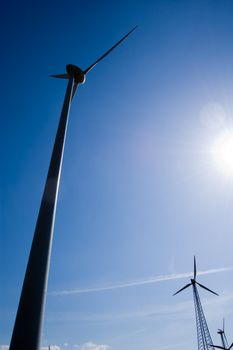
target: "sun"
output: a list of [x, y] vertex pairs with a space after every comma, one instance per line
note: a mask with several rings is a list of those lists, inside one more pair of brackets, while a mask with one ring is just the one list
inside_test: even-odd
[[219, 169], [222, 173], [228, 177], [233, 177], [233, 130], [228, 130], [223, 132], [222, 132], [217, 139], [212, 148], [212, 151], [213, 159]]

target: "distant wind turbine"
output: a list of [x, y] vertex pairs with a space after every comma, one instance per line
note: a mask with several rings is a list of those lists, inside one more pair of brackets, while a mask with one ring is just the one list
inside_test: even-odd
[[196, 259], [194, 255], [194, 276], [191, 280], [191, 282], [186, 285], [175, 293], [174, 295], [178, 294], [179, 293], [192, 285], [193, 291], [194, 302], [196, 321], [197, 332], [198, 350], [208, 350], [210, 345], [211, 347], [213, 343], [211, 337], [205, 317], [196, 284], [197, 285], [198, 285], [202, 288], [216, 295], [218, 295], [218, 294], [196, 281], [197, 270], [196, 267]]
[[24, 280], [17, 312], [14, 327], [10, 344], [10, 350], [39, 350], [40, 346], [41, 332], [43, 320], [46, 295], [51, 252], [58, 192], [67, 127], [70, 106], [78, 85], [85, 82], [86, 75], [92, 69], [116, 47], [132, 33], [137, 28], [135, 27], [85, 70], [69, 63], [66, 67], [67, 73], [53, 76], [55, 77], [68, 79], [68, 83], [53, 149], [42, 199], [36, 225], [32, 244]]
[[225, 332], [225, 321], [223, 318], [223, 325], [222, 329], [218, 329], [217, 333], [219, 334], [221, 339], [222, 345], [223, 346], [213, 345], [214, 344], [210, 345], [215, 348], [225, 350], [230, 350], [233, 346], [233, 342], [229, 347]]

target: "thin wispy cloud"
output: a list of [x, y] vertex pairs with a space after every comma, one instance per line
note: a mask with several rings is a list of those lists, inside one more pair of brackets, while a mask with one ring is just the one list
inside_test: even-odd
[[[188, 272], [185, 273], [161, 275], [139, 280], [128, 281], [116, 284], [100, 286], [85, 288], [78, 288], [67, 290], [55, 291], [50, 293], [50, 295], [57, 296], [64, 296], [69, 295], [82, 294], [108, 291], [125, 288], [132, 287], [142, 286], [144, 285], [157, 283], [165, 281], [181, 279], [188, 278], [193, 276], [193, 272]], [[222, 267], [224, 268], [211, 269], [203, 271], [198, 272], [197, 275], [203, 275], [212, 274], [230, 271], [233, 271], [233, 267]]]
[[[49, 316], [49, 322], [66, 323], [95, 324], [101, 324], [105, 323], [109, 324], [113, 322], [121, 324], [128, 320], [143, 320], [143, 322], [147, 322], [149, 320], [157, 320], [162, 318], [168, 322], [174, 321], [175, 323], [179, 322], [188, 321], [193, 319], [193, 304], [192, 291], [190, 290], [188, 299], [184, 300], [181, 298], [170, 298], [170, 301], [166, 303], [154, 302], [144, 305], [142, 305], [127, 309], [125, 308], [114, 311], [109, 310], [106, 312], [102, 310], [98, 312], [77, 312], [76, 309], [64, 312], [58, 311]], [[228, 316], [233, 314], [233, 293], [225, 293], [217, 297], [204, 292], [202, 301], [202, 305], [207, 312], [209, 321], [219, 319], [219, 315], [223, 315]], [[127, 330], [127, 336], [124, 332], [115, 339], [110, 337], [106, 343], [110, 343], [132, 335]], [[176, 336], [178, 331], [176, 325], [175, 330]], [[183, 332], [183, 327], [179, 330]], [[133, 337], [135, 332], [131, 332]]]

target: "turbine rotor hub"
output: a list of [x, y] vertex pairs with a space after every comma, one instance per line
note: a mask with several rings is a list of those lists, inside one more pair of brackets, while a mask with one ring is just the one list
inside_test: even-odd
[[72, 64], [68, 64], [66, 67], [67, 74], [74, 77], [74, 80], [76, 84], [82, 84], [84, 83], [86, 79], [86, 75], [84, 73], [81, 68], [77, 67], [77, 66]]

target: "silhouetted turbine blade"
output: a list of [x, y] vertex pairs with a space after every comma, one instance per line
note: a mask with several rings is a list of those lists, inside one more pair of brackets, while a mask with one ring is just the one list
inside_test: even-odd
[[228, 349], [230, 350], [233, 346], [233, 342]]
[[222, 349], [226, 350], [225, 349], [224, 347], [211, 344], [208, 346], [211, 346], [215, 348]]
[[84, 74], [86, 74], [98, 63], [104, 58], [115, 48], [129, 36], [137, 27], [136, 25], [135, 27], [122, 38], [113, 46], [107, 51], [99, 58], [85, 70], [84, 69]]
[[196, 259], [194, 255], [194, 280], [196, 280]]
[[175, 293], [172, 295], [174, 296], [182, 291], [192, 285], [192, 283], [190, 283], [188, 284], [179, 290]]
[[68, 74], [58, 74], [56, 75], [51, 75], [51, 77], [65, 79], [69, 79], [69, 78]]
[[196, 282], [199, 286], [208, 291], [218, 296], [220, 296], [218, 294], [208, 288], [201, 284], [197, 282]]

